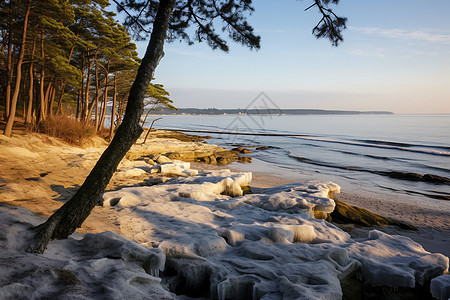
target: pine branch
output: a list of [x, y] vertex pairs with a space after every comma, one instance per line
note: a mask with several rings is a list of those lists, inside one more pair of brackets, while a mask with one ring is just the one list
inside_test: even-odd
[[[130, 17], [133, 21], [133, 23], [131, 24], [135, 24], [137, 25], [145, 32], [149, 34], [152, 32], [144, 28], [142, 24], [140, 23], [138, 19], [132, 16], [126, 9], [126, 8], [119, 3], [118, 2], [117, 0], [113, 0], [114, 3]], [[148, 5], [148, 2], [147, 3]]]

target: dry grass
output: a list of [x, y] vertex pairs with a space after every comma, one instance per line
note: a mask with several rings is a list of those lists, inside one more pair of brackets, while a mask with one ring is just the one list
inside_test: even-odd
[[59, 138], [68, 143], [74, 145], [82, 145], [84, 140], [92, 138], [96, 133], [94, 127], [88, 124], [78, 121], [77, 119], [65, 116], [55, 116], [50, 118], [49, 118], [39, 124], [34, 130], [35, 131]]

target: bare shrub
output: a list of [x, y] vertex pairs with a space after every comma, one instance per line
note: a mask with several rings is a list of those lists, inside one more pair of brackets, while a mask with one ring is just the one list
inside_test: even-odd
[[38, 132], [46, 134], [54, 137], [59, 138], [66, 142], [70, 144], [77, 145], [82, 145], [83, 140], [93, 137], [96, 133], [94, 127], [90, 125], [80, 121], [74, 118], [66, 116], [56, 116], [45, 119], [47, 120], [39, 123], [35, 129]]

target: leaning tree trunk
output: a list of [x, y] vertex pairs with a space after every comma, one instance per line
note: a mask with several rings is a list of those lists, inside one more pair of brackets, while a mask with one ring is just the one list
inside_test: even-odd
[[74, 196], [57, 211], [44, 223], [35, 228], [35, 239], [27, 251], [43, 253], [51, 239], [62, 239], [66, 238], [82, 225], [84, 221], [89, 215], [109, 182], [119, 163], [143, 131], [139, 123], [144, 107], [144, 96], [158, 64], [164, 54], [163, 47], [167, 32], [168, 22], [174, 6], [175, 0], [161, 0], [153, 26], [151, 37], [144, 57], [140, 66], [134, 83], [131, 88], [124, 119], [111, 143], [102, 155], [83, 184]]

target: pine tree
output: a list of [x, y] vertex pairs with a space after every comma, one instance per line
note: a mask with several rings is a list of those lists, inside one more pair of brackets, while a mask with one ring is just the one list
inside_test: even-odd
[[[102, 155], [83, 184], [74, 196], [67, 202], [44, 223], [35, 228], [36, 233], [35, 240], [28, 250], [35, 252], [43, 252], [51, 239], [65, 239], [78, 228], [89, 215], [107, 185], [119, 163], [141, 134], [143, 130], [139, 123], [144, 109], [144, 99], [155, 70], [164, 53], [163, 49], [165, 40], [183, 39], [190, 43], [194, 41], [205, 41], [214, 49], [218, 48], [224, 51], [228, 51], [227, 41], [217, 33], [214, 26], [218, 21], [222, 21], [224, 25], [221, 30], [226, 33], [231, 40], [253, 49], [260, 49], [260, 37], [255, 35], [252, 27], [247, 23], [245, 15], [253, 11], [251, 0], [232, 1], [228, 0], [218, 1], [201, 0], [197, 1], [177, 1], [173, 0], [147, 1], [140, 1], [128, 0], [121, 3], [122, 10], [126, 7], [144, 11], [139, 20], [132, 18], [128, 20], [128, 24], [140, 24], [135, 26], [145, 29], [141, 22], [152, 27], [149, 44], [130, 91], [126, 110], [123, 120], [109, 146]], [[328, 26], [332, 26], [337, 33], [342, 29], [341, 23], [325, 23], [324, 27], [319, 26], [320, 33]], [[319, 8], [324, 7], [331, 1], [336, 4], [339, 0], [316, 0], [315, 3]], [[193, 25], [196, 29], [192, 37], [187, 29]]]

